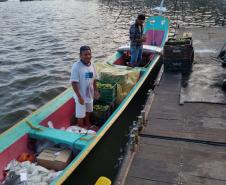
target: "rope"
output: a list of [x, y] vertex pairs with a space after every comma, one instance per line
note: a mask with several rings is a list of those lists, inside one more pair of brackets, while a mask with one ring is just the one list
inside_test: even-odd
[[122, 8], [119, 14], [114, 23], [115, 24], [119, 18], [123, 10], [123, 5]]
[[26, 122], [28, 126], [33, 129], [39, 131], [43, 131], [43, 128], [35, 126], [28, 120], [25, 120], [25, 124]]

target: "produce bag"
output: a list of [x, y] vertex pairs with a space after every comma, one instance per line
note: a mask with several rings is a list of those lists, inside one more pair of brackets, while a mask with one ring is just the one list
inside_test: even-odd
[[98, 75], [100, 80], [103, 81], [111, 83], [116, 83], [117, 85], [117, 92], [116, 103], [119, 104], [122, 102], [122, 101], [130, 91], [134, 85], [135, 85], [139, 78], [140, 74], [140, 69], [123, 67], [115, 65], [111, 65], [105, 62], [96, 62], [95, 64]]

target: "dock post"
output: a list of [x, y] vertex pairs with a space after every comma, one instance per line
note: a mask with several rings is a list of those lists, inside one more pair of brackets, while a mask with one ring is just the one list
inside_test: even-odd
[[142, 115], [138, 116], [138, 129], [139, 133], [143, 130], [144, 124], [144, 120]]
[[147, 120], [145, 118], [145, 110], [142, 110], [141, 113], [142, 120], [144, 127], [147, 125]]

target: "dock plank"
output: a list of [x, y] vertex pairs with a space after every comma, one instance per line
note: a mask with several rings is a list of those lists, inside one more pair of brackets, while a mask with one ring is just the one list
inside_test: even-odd
[[[142, 134], [169, 137], [182, 138], [205, 141], [214, 142], [226, 143], [226, 106], [222, 105], [211, 104], [195, 103], [192, 104], [190, 103], [182, 105], [179, 104], [179, 95], [180, 91], [179, 88], [174, 88], [180, 86], [181, 79], [180, 75], [168, 74], [164, 74], [161, 82], [159, 87], [156, 92], [155, 98], [148, 119], [148, 125], [142, 133]], [[165, 91], [167, 88], [167, 92]]]
[[126, 183], [129, 185], [172, 185], [172, 183], [169, 183], [161, 181], [157, 181], [148, 179], [144, 179], [131, 176], [129, 176]]
[[[155, 89], [155, 95], [148, 118], [147, 125], [141, 134], [141, 140], [139, 150], [136, 154], [125, 182], [126, 185], [183, 185], [226, 185], [226, 152], [225, 148], [226, 144], [226, 106], [222, 104], [200, 103], [188, 103], [180, 104], [180, 94], [181, 84], [186, 85], [186, 78], [182, 74], [164, 73], [159, 84]], [[199, 42], [192, 44], [202, 50], [206, 48], [214, 50], [218, 50], [223, 44], [222, 38], [225, 38], [225, 28], [210, 28], [206, 29], [200, 28], [196, 28], [196, 30], [181, 30], [188, 32], [193, 32], [193, 39]], [[216, 53], [195, 52], [195, 61], [206, 67], [206, 64], [212, 64], [216, 57]], [[219, 84], [222, 79], [213, 68], [211, 72], [215, 73], [214, 81]], [[200, 68], [193, 68], [194, 71]]]
[[134, 160], [126, 181], [125, 185], [150, 184], [159, 184], [163, 185], [168, 184], [189, 184], [187, 185], [195, 184], [199, 185], [204, 184], [215, 184], [220, 185], [226, 183], [226, 150], [222, 147], [196, 143], [191, 143], [180, 141], [174, 141], [159, 139], [142, 137], [140, 150], [137, 154]]

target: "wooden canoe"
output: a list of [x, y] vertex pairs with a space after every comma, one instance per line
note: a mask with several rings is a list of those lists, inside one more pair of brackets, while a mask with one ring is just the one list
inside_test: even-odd
[[[16, 159], [22, 153], [34, 153], [34, 147], [31, 147], [34, 140], [44, 139], [69, 146], [69, 147], [78, 151], [77, 154], [68, 165], [61, 173], [61, 174], [52, 181], [51, 185], [56, 184], [58, 185], [63, 183], [73, 172], [91, 151], [106, 132], [108, 132], [115, 121], [122, 113], [152, 71], [159, 59], [164, 45], [168, 37], [168, 30], [169, 20], [162, 16], [153, 16], [146, 19], [145, 29], [144, 29], [147, 39], [144, 47], [145, 51], [143, 55], [145, 64], [141, 67], [136, 67], [137, 70], [140, 70], [140, 76], [136, 84], [132, 88], [128, 94], [109, 117], [105, 123], [100, 127], [95, 136], [71, 133], [60, 129], [62, 127], [70, 127], [70, 120], [75, 110], [75, 107], [73, 97], [73, 92], [72, 88], [69, 88], [51, 101], [18, 123], [0, 135], [0, 180], [4, 181], [4, 169], [11, 160]], [[129, 51], [129, 47], [125, 46], [120, 48], [107, 62], [109, 64], [116, 67], [120, 66], [126, 70], [129, 68], [125, 66], [125, 56]], [[54, 128], [49, 128], [46, 124], [50, 121], [54, 124]]]

